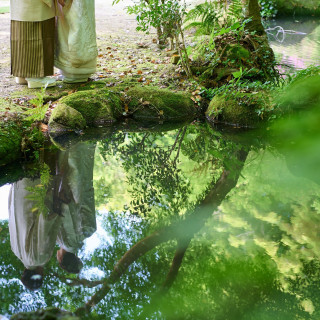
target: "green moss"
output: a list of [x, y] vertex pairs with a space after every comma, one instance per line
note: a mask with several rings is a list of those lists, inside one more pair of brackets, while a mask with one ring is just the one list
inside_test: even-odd
[[68, 106], [64, 103], [60, 102], [53, 111], [50, 118], [49, 123], [49, 128], [50, 132], [55, 132], [69, 130], [83, 130], [86, 126], [86, 122], [81, 113], [71, 107]]
[[71, 107], [81, 113], [86, 122], [88, 126], [93, 126], [100, 123], [109, 122], [113, 122], [122, 115], [122, 102], [118, 94], [104, 89], [99, 89], [95, 90], [87, 90], [76, 92], [61, 99], [61, 103], [63, 103]]
[[8, 112], [12, 115], [16, 113], [20, 113], [23, 112], [22, 107], [21, 105], [14, 103], [9, 99], [0, 98], [0, 118], [3, 113], [6, 113], [6, 117], [8, 116]]
[[17, 124], [13, 123], [4, 123], [6, 124], [1, 124], [0, 129], [0, 166], [7, 164], [16, 160], [21, 156], [21, 149], [22, 133], [21, 129]]
[[181, 120], [190, 119], [194, 117], [196, 113], [196, 109], [194, 103], [191, 99], [191, 95], [187, 93], [176, 93], [168, 90], [155, 88], [156, 87], [136, 87], [128, 90], [127, 95], [130, 101], [129, 104], [129, 112], [132, 113], [134, 118], [139, 119], [157, 120], [161, 119], [166, 120]]
[[263, 120], [267, 118], [262, 116], [263, 114], [268, 113], [268, 106], [267, 104], [269, 100], [267, 96], [262, 92], [254, 93], [238, 93], [234, 95], [217, 95], [212, 99], [206, 112], [207, 118], [212, 121], [217, 121], [243, 127], [255, 127], [262, 123]]
[[245, 59], [245, 60], [249, 59], [251, 55], [249, 51], [249, 50], [238, 44], [231, 44], [227, 50], [226, 51], [226, 56], [230, 59], [241, 61], [241, 59]]

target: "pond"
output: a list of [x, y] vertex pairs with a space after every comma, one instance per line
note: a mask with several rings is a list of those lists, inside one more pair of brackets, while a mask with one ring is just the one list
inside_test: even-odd
[[[295, 136], [285, 136], [275, 128], [266, 132], [217, 129], [208, 124], [195, 122], [181, 127], [159, 131], [158, 127], [132, 129], [124, 127], [103, 129], [96, 140], [89, 132], [79, 136], [51, 138], [52, 144], [40, 152], [38, 164], [19, 173], [21, 179], [1, 187], [0, 260], [1, 303], [0, 313], [8, 317], [18, 312], [54, 307], [74, 312], [86, 310], [91, 319], [320, 319], [320, 197], [319, 174], [313, 174], [319, 163], [308, 148], [303, 150], [303, 162], [300, 149], [286, 147]], [[28, 290], [20, 280], [25, 268], [32, 270], [43, 265], [43, 284], [41, 272], [33, 274], [31, 284], [36, 290]], [[319, 154], [319, 136], [314, 136], [315, 142], [311, 149]], [[61, 263], [62, 249], [70, 253], [70, 259]], [[11, 175], [6, 171], [2, 171], [9, 182]]]
[[279, 19], [269, 22], [266, 28], [267, 30], [271, 46], [274, 51], [278, 61], [286, 66], [295, 69], [303, 69], [308, 67], [311, 65], [319, 65], [320, 41], [320, 18], [304, 17], [300, 17], [295, 19], [289, 19], [287, 18]]

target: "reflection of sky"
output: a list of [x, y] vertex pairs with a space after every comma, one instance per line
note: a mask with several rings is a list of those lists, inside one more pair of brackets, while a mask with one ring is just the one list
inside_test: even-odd
[[9, 213], [8, 212], [8, 200], [9, 192], [11, 185], [5, 185], [1, 187], [0, 188], [0, 220], [8, 220]]
[[97, 229], [95, 233], [84, 241], [84, 246], [81, 253], [81, 256], [87, 259], [93, 254], [96, 249], [111, 246], [113, 245], [114, 241], [113, 237], [109, 235], [103, 227], [103, 215], [97, 215], [96, 218]]

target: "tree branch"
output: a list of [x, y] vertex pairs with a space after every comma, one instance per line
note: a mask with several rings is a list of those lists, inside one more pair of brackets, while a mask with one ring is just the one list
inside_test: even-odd
[[185, 127], [180, 140], [178, 147], [177, 154], [174, 160], [174, 163], [176, 163], [177, 159], [178, 159], [182, 143], [187, 129], [187, 127]]
[[54, 272], [52, 272], [52, 275], [56, 277], [67, 285], [71, 287], [78, 286], [82, 285], [82, 286], [90, 288], [93, 288], [104, 283], [104, 280], [92, 281], [86, 279], [72, 278], [71, 278], [59, 275], [58, 273]]
[[[145, 254], [159, 245], [170, 240], [177, 239], [185, 239], [188, 234], [189, 243], [195, 233], [201, 229], [206, 221], [218, 207], [228, 194], [236, 185], [248, 153], [247, 151], [240, 150], [236, 156], [239, 162], [232, 172], [224, 170], [221, 176], [212, 189], [207, 195], [200, 205], [197, 206], [192, 214], [188, 218], [177, 224], [173, 224], [162, 229], [141, 240], [125, 253], [115, 266], [109, 277], [105, 279], [103, 285], [91, 298], [83, 307], [76, 310], [76, 315], [81, 315], [90, 313], [92, 307], [99, 303], [107, 294], [110, 290], [112, 285], [123, 275], [131, 264]], [[185, 250], [181, 246], [181, 251], [177, 252], [171, 268], [165, 282], [166, 285], [172, 284], [180, 267], [184, 253], [187, 247], [187, 243], [185, 243]]]
[[170, 289], [176, 278], [178, 274], [178, 272], [180, 268], [186, 251], [189, 246], [191, 239], [192, 238], [190, 238], [183, 240], [179, 239], [178, 242], [177, 249], [174, 256], [170, 269], [164, 282], [161, 288], [160, 293], [164, 294], [165, 293]]

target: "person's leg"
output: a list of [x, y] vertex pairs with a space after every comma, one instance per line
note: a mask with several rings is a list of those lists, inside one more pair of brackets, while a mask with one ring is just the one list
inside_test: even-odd
[[54, 55], [54, 44], [55, 18], [39, 22], [11, 21], [11, 74], [16, 77], [16, 82], [19, 84], [28, 84], [29, 87], [33, 88], [37, 88], [45, 86], [51, 86], [55, 84], [55, 80], [46, 76], [53, 75]]
[[63, 80], [68, 83], [86, 82], [90, 76], [96, 71], [97, 48], [96, 41], [95, 22], [94, 1], [90, 0], [73, 0], [71, 7], [63, 10], [63, 14], [57, 18], [57, 34], [55, 58], [55, 66], [60, 70]]

